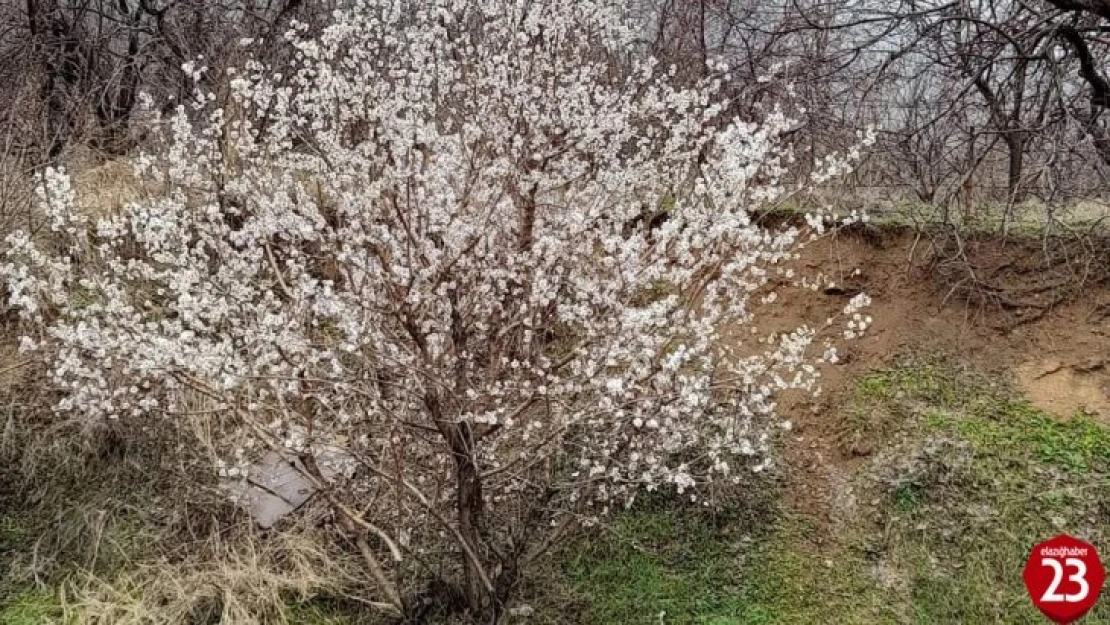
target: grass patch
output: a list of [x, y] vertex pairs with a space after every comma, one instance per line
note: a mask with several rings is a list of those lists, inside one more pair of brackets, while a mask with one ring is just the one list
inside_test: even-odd
[[853, 550], [818, 542], [821, 533], [813, 520], [802, 516], [789, 515], [781, 519], [774, 534], [754, 547], [750, 556], [746, 559], [745, 582], [740, 599], [741, 609], [734, 619], [726, 622], [747, 625], [765, 625], [781, 623], [825, 623], [835, 616], [835, 622], [847, 625], [887, 622], [894, 616], [889, 607], [872, 590], [873, 584], [867, 561]]
[[[872, 556], [897, 566], [902, 583], [899, 595], [911, 621], [921, 623], [1041, 623], [1044, 618], [1032, 607], [1021, 580], [1021, 569], [1032, 545], [1059, 533], [1070, 533], [1090, 541], [1105, 552], [1110, 509], [1104, 502], [1110, 501], [1110, 430], [1083, 414], [1064, 421], [1040, 412], [995, 382], [933, 359], [874, 374], [857, 392], [871, 401], [876, 420], [892, 414], [904, 415], [896, 436], [887, 439], [888, 450], [876, 457], [865, 471], [879, 502], [875, 524], [862, 524], [853, 530], [868, 540]], [[1088, 618], [1088, 622], [1110, 622], [1110, 609], [1104, 602]]]
[[177, 492], [155, 477], [151, 468], [138, 459], [104, 451], [103, 443], [82, 438], [80, 434], [54, 432], [52, 446], [43, 448], [21, 447], [23, 456], [3, 455], [5, 471], [0, 471], [0, 603], [19, 600], [42, 586], [59, 587], [77, 573], [109, 576], [152, 554], [159, 543], [158, 532], [168, 524], [163, 520], [168, 503]]
[[619, 519], [609, 535], [591, 542], [589, 550], [580, 551], [566, 559], [565, 566], [572, 583], [588, 595], [590, 623], [656, 623], [660, 622], [717, 623], [738, 612], [739, 562], [745, 542], [742, 536], [731, 535], [730, 528], [718, 528], [699, 515], [687, 516], [677, 511], [646, 509], [630, 513]]
[[[316, 517], [299, 519], [276, 532], [262, 532], [217, 489], [205, 459], [176, 453], [170, 438], [145, 440], [138, 431], [125, 439], [60, 427], [28, 412], [14, 431], [12, 444], [0, 446], [0, 625], [23, 625], [53, 623], [236, 623], [304, 623], [311, 625], [370, 622], [359, 600], [375, 591], [356, 552], [333, 540]], [[323, 595], [345, 599], [317, 599]]]
[[554, 625], [690, 623], [720, 625], [743, 623], [747, 602], [746, 560], [754, 547], [774, 533], [778, 509], [779, 476], [765, 472], [749, 476], [739, 491], [726, 496], [725, 503], [712, 508], [659, 496], [642, 497], [631, 509], [581, 534], [552, 552], [550, 557], [526, 571], [507, 622]]
[[[777, 487], [749, 487], [737, 495], [737, 505], [751, 510], [750, 496], [764, 498], [756, 515], [713, 516], [699, 510], [656, 502], [625, 513], [609, 528], [579, 539], [555, 555], [555, 569], [531, 590], [532, 623], [694, 623], [724, 625], [922, 623], [1042, 623], [1025, 590], [1020, 574], [1032, 545], [1062, 532], [1093, 542], [1106, 557], [1110, 549], [1110, 430], [1084, 414], [1064, 421], [1040, 412], [1008, 390], [1005, 384], [937, 358], [918, 359], [861, 377], [841, 408], [841, 442], [868, 441], [869, 448], [842, 451], [865, 459], [842, 467], [846, 489], [829, 493], [839, 500], [837, 520], [816, 519], [784, 508]], [[1083, 622], [1110, 623], [1110, 603], [1103, 601]]]
[[41, 625], [45, 623], [57, 623], [78, 622], [73, 617], [67, 618], [66, 612], [57, 595], [45, 592], [29, 591], [20, 594], [5, 602], [0, 602], [0, 625]]
[[831, 206], [834, 213], [844, 216], [854, 210], [865, 211], [874, 225], [885, 227], [931, 227], [951, 225], [970, 235], [988, 235], [1006, 232], [1013, 236], [1035, 238], [1049, 232], [1060, 234], [1084, 230], [1092, 234], [1106, 233], [1110, 214], [1110, 205], [1103, 201], [1071, 201], [1064, 204], [1047, 204], [1033, 199], [1013, 206], [1003, 201], [977, 202], [974, 213], [970, 216], [962, 210], [952, 210], [936, 204], [907, 198], [869, 197], [850, 194], [824, 197], [795, 196], [775, 203], [768, 212], [775, 214], [796, 216], [814, 212], [814, 205]]
[[[814, 542], [817, 531], [812, 520], [778, 510], [755, 526], [738, 522], [736, 517], [720, 519], [699, 510], [653, 506], [634, 510], [620, 517], [612, 527], [571, 546], [557, 557], [558, 574], [544, 585], [541, 610], [528, 621], [542, 623], [760, 625], [775, 623], [824, 623], [831, 614], [844, 624], [891, 622], [892, 613], [881, 597], [867, 591], [873, 586], [866, 560], [850, 550], [826, 549]], [[561, 601], [551, 601], [550, 593], [564, 597]]]
[[284, 617], [288, 623], [299, 625], [352, 625], [358, 621], [354, 620], [356, 612], [344, 606], [336, 606], [324, 601], [311, 601], [303, 603], [293, 603], [288, 605]]

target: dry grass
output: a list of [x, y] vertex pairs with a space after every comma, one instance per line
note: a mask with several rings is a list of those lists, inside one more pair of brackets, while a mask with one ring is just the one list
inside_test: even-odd
[[6, 605], [30, 594], [51, 597], [52, 619], [68, 623], [123, 624], [284, 623], [290, 607], [323, 596], [357, 606], [374, 587], [364, 573], [357, 551], [337, 539], [320, 511], [266, 533], [258, 530], [244, 513], [232, 507], [205, 476], [187, 472], [179, 457], [152, 440], [121, 440], [109, 430], [86, 430], [71, 424], [65, 427], [52, 426], [29, 435], [44, 442], [22, 446], [20, 454], [0, 476], [0, 623], [5, 623]]
[[[133, 162], [127, 158], [106, 159], [97, 153], [86, 151], [76, 151], [63, 159], [63, 164], [71, 176], [79, 210], [85, 215], [99, 217], [119, 212], [126, 204], [139, 201], [156, 190], [135, 175]], [[5, 155], [0, 144], [0, 239], [15, 229], [38, 230], [37, 226], [43, 215], [32, 192], [34, 188], [34, 173], [27, 162]]]
[[81, 167], [73, 170], [73, 183], [80, 209], [85, 214], [91, 216], [102, 216], [118, 212], [126, 204], [140, 200], [144, 194], [144, 185], [135, 175], [132, 163], [126, 159], [116, 159], [107, 161], [92, 167]]
[[231, 623], [247, 625], [288, 622], [288, 606], [309, 601], [318, 596], [341, 597], [355, 603], [362, 599], [351, 593], [351, 588], [368, 587], [356, 561], [327, 548], [329, 539], [318, 531], [301, 527], [266, 536], [251, 532], [248, 524], [244, 524], [230, 539], [215, 533], [183, 561], [160, 559], [142, 564], [109, 580], [88, 574], [73, 584], [71, 610], [84, 624], [143, 625], [167, 623]]
[[305, 622], [288, 614], [298, 605], [324, 597], [343, 604], [344, 614], [364, 614], [357, 622], [372, 622], [367, 604], [375, 585], [365, 576], [358, 552], [332, 529], [325, 510], [314, 510], [269, 532], [258, 531], [245, 513], [231, 505], [217, 485], [211, 461], [197, 441], [197, 433], [170, 422], [93, 423], [50, 413], [55, 397], [40, 383], [45, 373], [34, 363], [9, 369], [14, 354], [11, 349], [19, 329], [0, 326], [0, 506], [0, 625], [36, 625], [43, 622], [118, 624], [232, 623], [237, 624]]

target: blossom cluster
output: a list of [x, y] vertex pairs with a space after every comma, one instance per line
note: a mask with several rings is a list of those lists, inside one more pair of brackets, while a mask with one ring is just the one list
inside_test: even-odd
[[[3, 273], [12, 301], [40, 330], [26, 344], [51, 358], [53, 382], [67, 393], [58, 408], [96, 419], [186, 421], [202, 414], [225, 426], [223, 474], [239, 476], [250, 470], [245, 458], [273, 449], [299, 454], [342, 447], [361, 467], [349, 481], [350, 492], [408, 502], [416, 488], [432, 507], [448, 504], [460, 452], [480, 468], [488, 504], [512, 501], [539, 483], [552, 485], [567, 506], [628, 503], [638, 490], [672, 486], [680, 492], [764, 466], [778, 395], [784, 388], [818, 392], [818, 361], [836, 361], [835, 348], [810, 353], [823, 330], [802, 327], [721, 348], [723, 334], [756, 324], [760, 312], [781, 305], [769, 289], [807, 238], [809, 227], [770, 229], [752, 220], [752, 211], [784, 194], [791, 153], [779, 136], [793, 127], [786, 112], [769, 108], [759, 123], [729, 117], [722, 87], [730, 78], [727, 66], [714, 61], [702, 79], [676, 87], [675, 71], [633, 51], [639, 30], [617, 3], [600, 0], [435, 0], [390, 2], [358, 0], [314, 38], [296, 23], [286, 35], [296, 48], [295, 71], [280, 75], [259, 61], [230, 73], [227, 97], [201, 93], [159, 124], [165, 143], [135, 161], [154, 193], [112, 215], [86, 217], [63, 171], [46, 172], [39, 195], [59, 244], [42, 245], [23, 233], [11, 236]], [[395, 503], [375, 513], [384, 531], [408, 537], [426, 521], [424, 507]], [[857, 336], [871, 323], [850, 303], [844, 337]], [[830, 157], [817, 182], [846, 171], [848, 159]]]

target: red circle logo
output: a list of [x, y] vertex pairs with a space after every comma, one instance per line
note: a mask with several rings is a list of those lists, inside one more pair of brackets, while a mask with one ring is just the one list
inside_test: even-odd
[[1080, 618], [1096, 604], [1107, 576], [1094, 545], [1067, 535], [1061, 535], [1034, 546], [1023, 572], [1024, 582], [1035, 606], [1052, 621], [1062, 624], [1070, 623]]

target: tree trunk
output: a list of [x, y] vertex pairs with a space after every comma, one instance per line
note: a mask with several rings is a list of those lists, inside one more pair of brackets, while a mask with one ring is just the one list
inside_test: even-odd
[[464, 594], [471, 613], [477, 615], [482, 613], [490, 597], [485, 572], [481, 568], [481, 525], [484, 504], [481, 477], [476, 461], [476, 435], [467, 421], [456, 422], [446, 419], [438, 396], [434, 393], [427, 393], [424, 398], [424, 402], [439, 432], [446, 442], [452, 454], [456, 469], [456, 507], [459, 537], [464, 543], [460, 553], [464, 574]]
[[[472, 431], [468, 424], [464, 422], [458, 424], [455, 429], [455, 434], [450, 442], [456, 466], [457, 493], [456, 500], [459, 528], [462, 537], [473, 554], [480, 554], [480, 530], [483, 502], [481, 478], [473, 456], [475, 443]], [[487, 595], [477, 563], [463, 553], [465, 593], [469, 608], [473, 614], [480, 614], [483, 609]]]
[[1004, 135], [1004, 139], [1008, 149], [1008, 167], [1007, 188], [1008, 196], [1007, 201], [1018, 202], [1022, 200], [1021, 182], [1023, 174], [1024, 162], [1024, 148], [1025, 138], [1021, 132], [1011, 132]]

